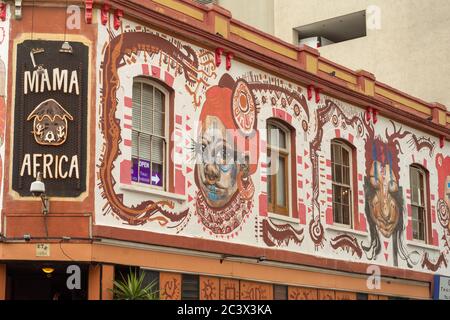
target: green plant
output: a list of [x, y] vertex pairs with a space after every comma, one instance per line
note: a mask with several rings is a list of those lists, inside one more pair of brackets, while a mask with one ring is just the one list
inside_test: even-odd
[[114, 281], [114, 286], [112, 290], [115, 300], [158, 300], [159, 296], [159, 291], [155, 288], [157, 284], [156, 281], [153, 281], [149, 284], [144, 287], [144, 283], [145, 274], [141, 272], [139, 276], [136, 271], [131, 270], [126, 279], [121, 273], [122, 280]]

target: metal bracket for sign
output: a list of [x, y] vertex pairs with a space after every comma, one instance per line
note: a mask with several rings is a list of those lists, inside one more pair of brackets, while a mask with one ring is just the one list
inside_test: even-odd
[[22, 0], [15, 0], [15, 19], [20, 20], [22, 17]]
[[30, 52], [31, 61], [32, 61], [34, 69], [38, 69], [38, 71], [43, 71], [44, 68], [43, 65], [37, 65], [36, 63], [35, 56], [36, 54], [40, 54], [45, 53], [45, 50], [42, 48], [33, 48]]

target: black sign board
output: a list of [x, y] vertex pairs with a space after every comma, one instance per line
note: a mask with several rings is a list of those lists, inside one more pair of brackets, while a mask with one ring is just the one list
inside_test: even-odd
[[21, 196], [30, 196], [30, 185], [36, 178], [38, 173], [41, 173], [46, 187], [46, 192], [48, 196], [69, 197], [76, 197], [86, 190], [87, 137], [87, 106], [89, 49], [86, 45], [76, 42], [64, 43], [60, 41], [27, 40], [17, 45], [16, 89], [14, 118], [13, 171], [13, 190], [17, 191]]

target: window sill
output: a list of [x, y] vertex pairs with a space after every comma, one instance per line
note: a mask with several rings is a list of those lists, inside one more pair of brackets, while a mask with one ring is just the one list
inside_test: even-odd
[[351, 228], [347, 228], [342, 226], [331, 225], [333, 226], [326, 226], [326, 230], [328, 230], [338, 232], [349, 233], [354, 235], [367, 237], [369, 235], [368, 232], [363, 231], [359, 231]]
[[185, 195], [180, 195], [173, 193], [149, 187], [138, 185], [134, 185], [120, 184], [120, 188], [123, 190], [141, 193], [149, 195], [151, 195], [163, 197], [178, 201], [183, 202], [187, 201], [187, 196]]
[[293, 218], [289, 216], [285, 216], [278, 214], [269, 212], [268, 215], [269, 218], [275, 220], [282, 222], [287, 222], [293, 224], [299, 225], [300, 223], [299, 218]]
[[409, 247], [410, 246], [422, 249], [429, 250], [433, 251], [440, 252], [440, 248], [437, 246], [432, 245], [424, 243], [408, 240], [406, 243]]

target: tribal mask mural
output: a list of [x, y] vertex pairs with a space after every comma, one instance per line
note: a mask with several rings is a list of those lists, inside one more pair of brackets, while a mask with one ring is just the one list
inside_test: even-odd
[[245, 82], [241, 80], [236, 83], [230, 76], [225, 75], [221, 80], [218, 86], [213, 87], [206, 92], [206, 100], [200, 116], [200, 125], [197, 142], [193, 142], [197, 160], [195, 171], [195, 181], [199, 190], [197, 194], [196, 209], [203, 225], [215, 234], [225, 235], [231, 233], [239, 227], [252, 208], [255, 189], [251, 176], [257, 170], [258, 156], [258, 134], [255, 129], [257, 114], [253, 96]]
[[393, 124], [394, 132], [389, 134], [387, 128], [385, 132], [385, 141], [380, 136], [376, 137], [372, 126], [365, 123], [368, 134], [366, 138], [366, 176], [364, 180], [364, 190], [366, 199], [365, 206], [365, 210], [371, 238], [368, 246], [362, 246], [368, 258], [371, 260], [377, 257], [381, 250], [380, 234], [387, 239], [393, 237], [394, 265], [398, 266], [398, 251], [400, 248], [403, 259], [409, 260], [404, 251], [402, 243], [402, 233], [404, 228], [403, 215], [404, 210], [403, 193], [402, 188], [399, 184], [400, 177], [399, 156], [402, 152], [399, 141], [409, 134], [409, 132], [402, 132], [402, 129], [397, 130], [395, 124]]
[[450, 157], [445, 157], [441, 154], [439, 154], [436, 159], [436, 165], [438, 172], [438, 191], [439, 197], [437, 207], [439, 220], [442, 226], [450, 233]]

